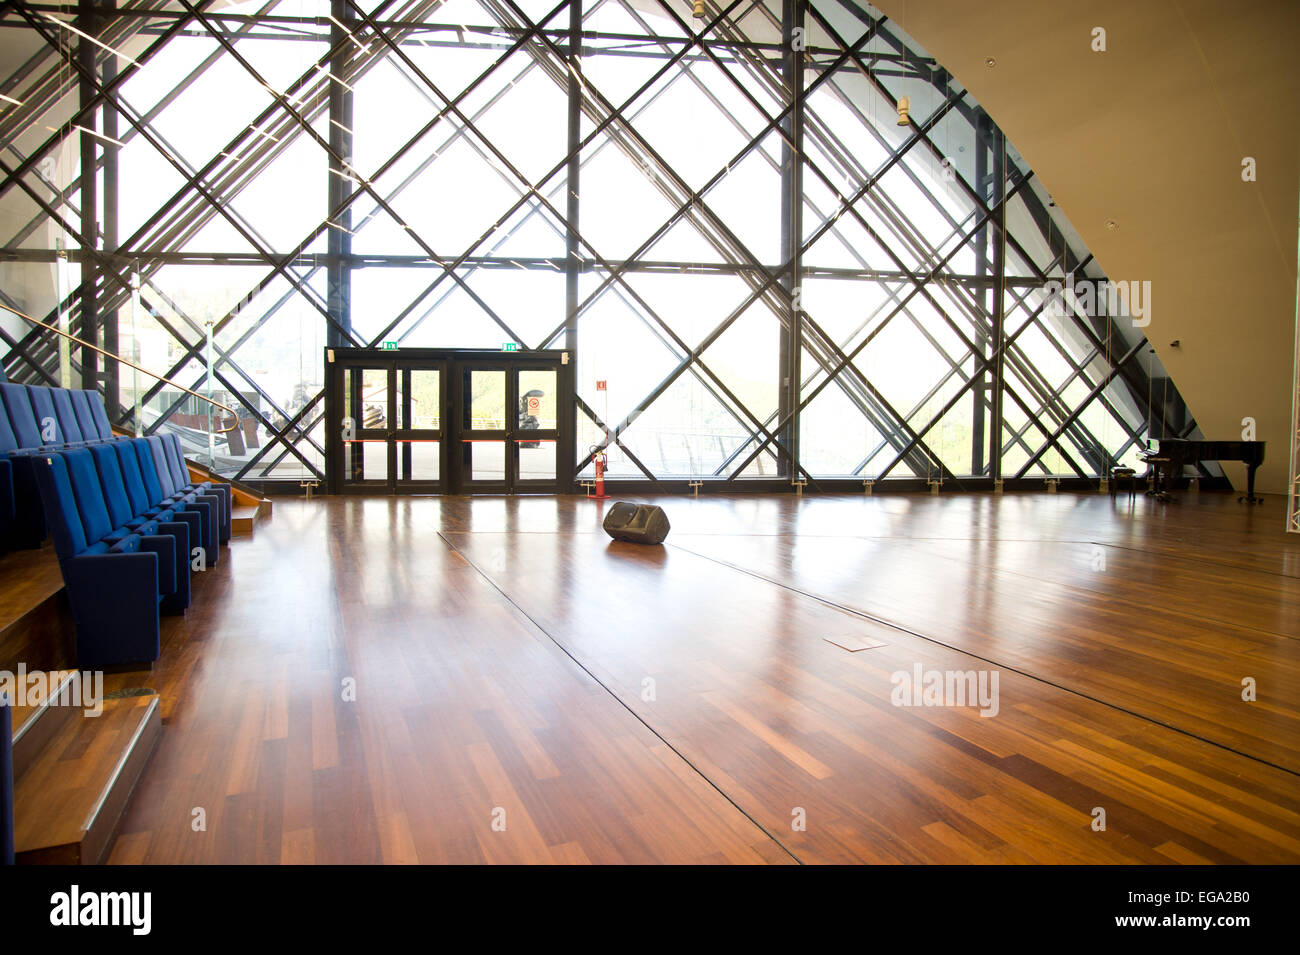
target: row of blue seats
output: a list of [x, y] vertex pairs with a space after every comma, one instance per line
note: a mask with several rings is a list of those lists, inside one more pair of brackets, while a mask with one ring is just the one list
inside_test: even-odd
[[76, 627], [77, 665], [88, 669], [152, 662], [159, 655], [159, 613], [183, 613], [191, 601], [190, 573], [198, 560], [201, 566], [218, 562], [223, 508], [228, 510], [227, 486], [189, 480], [176, 435], [154, 436], [45, 451], [32, 458], [43, 509], [58, 557]]
[[23, 458], [40, 450], [82, 445], [89, 440], [112, 440], [114, 436], [101, 398], [98, 393], [7, 383], [0, 384], [0, 472], [0, 539], [5, 547], [36, 547], [45, 539], [47, 534], [31, 468]]
[[0, 382], [0, 529], [5, 546], [34, 547], [51, 535], [77, 630], [77, 665], [86, 669], [150, 662], [159, 656], [159, 613], [182, 613], [190, 604], [192, 567], [216, 564], [231, 529], [230, 486], [191, 479], [179, 438], [174, 433], [134, 439], [113, 434], [102, 398], [97, 392], [47, 387]]
[[[0, 547], [36, 547], [46, 538], [47, 531], [30, 462], [32, 456], [48, 450], [58, 450], [120, 440], [112, 431], [102, 397], [96, 391], [56, 388], [0, 382], [0, 469]], [[227, 542], [230, 535], [230, 515], [228, 487], [221, 485], [218, 489], [222, 498], [221, 518], [219, 523], [220, 541]], [[183, 452], [177, 440], [173, 450], [183, 467]]]
[[7, 383], [0, 384], [0, 471], [0, 539], [5, 547], [34, 547], [44, 540], [46, 532], [30, 468], [13, 458], [44, 449], [84, 444], [89, 433], [93, 440], [111, 440], [114, 436], [99, 394], [80, 391]]

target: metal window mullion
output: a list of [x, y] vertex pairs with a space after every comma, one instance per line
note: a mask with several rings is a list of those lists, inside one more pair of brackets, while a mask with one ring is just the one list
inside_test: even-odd
[[[133, 246], [144, 239], [170, 211], [173, 216], [173, 234], [179, 229], [185, 229], [201, 217], [194, 215], [195, 207], [206, 208], [211, 211], [200, 223], [190, 228], [188, 234], [193, 235], [220, 210], [218, 206], [202, 196], [191, 196], [188, 210], [177, 210], [177, 203], [184, 195], [194, 189], [197, 179], [184, 176], [186, 183], [143, 224], [123, 246]], [[272, 151], [264, 137], [258, 141], [255, 148], [236, 157], [245, 171], [240, 173], [238, 164], [232, 164], [212, 185], [223, 193], [233, 188], [236, 195], [244, 186], [234, 186], [235, 178], [244, 177], [246, 185], [257, 172], [252, 168]], [[221, 157], [229, 157], [248, 137], [253, 127], [261, 127], [262, 123], [279, 113], [274, 104], [263, 109], [256, 119], [245, 128], [199, 170], [196, 176], [201, 177], [215, 170], [221, 163]], [[318, 80], [313, 67], [300, 76], [291, 87], [302, 84], [305, 79]], [[321, 94], [315, 94], [312, 101], [321, 99]], [[267, 158], [262, 168], [272, 160]], [[133, 126], [132, 134], [138, 130]]]
[[[173, 377], [190, 361], [198, 358], [204, 339], [197, 339], [194, 344], [188, 343], [170, 323], [145, 303], [146, 310], [183, 349], [183, 353], [168, 372], [166, 377]], [[190, 316], [148, 277], [144, 282], [192, 331], [204, 333], [199, 324]], [[160, 381], [154, 383], [145, 393], [141, 400], [142, 404], [152, 399], [162, 390], [164, 383]], [[254, 323], [248, 334], [260, 329], [275, 311], [269, 310]], [[220, 348], [213, 343], [218, 356], [217, 366], [226, 361], [233, 350]], [[216, 332], [233, 318], [233, 313], [214, 327], [214, 343]], [[288, 294], [300, 295], [301, 291], [292, 287]], [[274, 277], [273, 273], [263, 281], [268, 284]]]
[[[146, 125], [151, 124], [156, 117], [203, 74], [215, 62], [223, 55], [220, 50], [210, 54], [179, 83], [175, 86], [158, 102], [141, 115], [141, 119]], [[10, 240], [9, 244], [15, 244], [22, 241], [40, 227], [43, 217], [37, 215]], [[69, 204], [68, 198], [74, 189], [71, 183], [66, 189], [62, 190], [59, 198], [62, 203]], [[134, 127], [130, 127], [119, 138], [128, 144], [136, 135]], [[263, 9], [271, 9], [275, 2], [266, 5]]]
[[[288, 445], [293, 454], [299, 459], [310, 472], [320, 480], [324, 480], [324, 474], [315, 467], [298, 449], [295, 444]], [[244, 402], [245, 407], [249, 409], [251, 415], [259, 421], [271, 433], [277, 433], [275, 429], [259, 410], [250, 407]], [[213, 371], [217, 380], [226, 390], [235, 395], [239, 394], [232, 384], [221, 373]]]
[[[300, 293], [296, 289], [290, 288], [269, 308], [262, 318], [251, 325], [224, 353], [232, 354], [261, 328], [267, 319]], [[185, 350], [180, 360], [176, 362], [168, 372], [166, 377], [172, 377], [192, 359], [197, 356], [197, 352], [202, 346], [202, 342], [190, 346], [169, 331], [172, 336]], [[147, 283], [173, 311], [183, 317], [192, 330], [198, 330], [193, 320], [183, 315], [181, 311], [164, 292], [151, 282]], [[154, 383], [142, 398], [142, 404], [158, 394], [161, 389], [158, 383]], [[319, 268], [310, 270], [303, 281], [309, 282]], [[161, 416], [166, 417], [177, 406], [173, 406]], [[216, 344], [214, 327], [214, 348], [220, 348]]]
[[[654, 317], [655, 321], [663, 328], [671, 333], [671, 330], [667, 324], [658, 316], [654, 312], [635, 291], [620, 278], [620, 284], [627, 288], [629, 293], [633, 295], [644, 310]], [[721, 380], [708, 369], [703, 362], [699, 362], [706, 374], [717, 383], [717, 384], [725, 393], [729, 401], [734, 402], [737, 407], [744, 409], [744, 405], [734, 396]], [[699, 375], [697, 371], [695, 375], [708, 389], [714, 398], [719, 401], [724, 407], [728, 407], [728, 410], [735, 418], [736, 412], [728, 406], [728, 402], [721, 399], [708, 385]], [[571, 161], [575, 160], [577, 158], [578, 152], [573, 148], [571, 143], [569, 152]], [[688, 350], [684, 343], [677, 339], [678, 345], [684, 350]], [[744, 425], [743, 420], [738, 417], [736, 417], [737, 422]], [[534, 207], [534, 212], [541, 208], [540, 204]], [[606, 143], [601, 143], [601, 148], [610, 141], [606, 139]], [[571, 79], [575, 87], [577, 84], [575, 79]], [[574, 236], [576, 238], [580, 238], [575, 231]], [[574, 256], [570, 255], [570, 260], [573, 260]], [[472, 128], [472, 125], [471, 125], [463, 128]], [[401, 316], [399, 316], [398, 321], [401, 321]], [[644, 322], [644, 316], [640, 316]], [[517, 177], [522, 180], [522, 176]], [[477, 129], [473, 131], [477, 133]], [[576, 260], [574, 264], [576, 268]], [[478, 134], [481, 139], [481, 134]], [[755, 422], [758, 422], [755, 417]], [[531, 211], [529, 215], [533, 214]], [[751, 439], [753, 436], [751, 432]], [[547, 220], [549, 225], [549, 220]]]
[[[811, 402], [829, 382], [834, 381], [846, 367], [852, 364], [853, 357], [859, 352], [861, 352], [863, 346], [865, 346], [866, 342], [862, 342], [852, 353], [843, 357], [833, 370], [828, 370], [827, 379], [815, 388], [814, 392], [806, 398], [803, 398], [794, 410], [793, 413], [801, 413]], [[879, 173], [874, 177], [872, 177], [871, 182], [863, 183], [863, 185], [854, 195], [853, 199], [845, 200], [845, 207], [849, 209], [852, 213], [854, 203], [864, 195], [873, 182], [887, 171], [906, 152], [910, 145], [916, 142], [915, 136], [911, 136], [908, 142], [901, 146], [885, 163], [881, 168]], [[909, 293], [896, 310], [887, 316], [884, 321], [887, 322], [909, 301], [913, 296], [918, 294], [918, 291], [922, 290], [923, 285], [923, 281], [927, 281], [941, 268], [962, 248], [965, 244], [965, 239], [963, 242], [956, 244], [958, 245], [952, 249], [954, 250], [944, 257], [944, 260], [939, 262], [932, 271], [930, 275], [921, 281], [914, 277], [910, 280], [914, 282], [914, 288]], [[680, 368], [672, 374], [653, 391], [647, 400], [641, 404], [646, 404], [653, 400], [667, 388], [680, 372]], [[826, 231], [829, 226], [823, 223], [810, 239], [802, 243], [802, 248], [809, 248], [819, 240]], [[758, 298], [758, 292], [756, 292], [739, 307], [736, 312], [733, 312], [732, 317], [727, 320], [724, 325], [730, 325], [737, 315], [744, 311], [754, 300]], [[765, 290], [775, 282], [775, 277], [769, 276], [759, 291]], [[829, 338], [829, 335], [825, 335], [819, 331], [827, 341], [833, 343], [833, 339]], [[703, 343], [699, 351], [703, 351], [703, 347], [706, 347], [709, 342]], [[746, 465], [752, 460], [754, 455], [750, 455], [750, 459], [746, 459]], [[884, 407], [888, 407], [887, 401], [881, 401]], [[754, 452], [756, 456], [758, 452], [762, 450], [762, 446]], [[897, 413], [891, 411], [894, 417], [897, 417]], [[715, 338], [716, 334], [720, 334], [720, 331], [715, 331]], [[869, 381], [866, 387], [871, 387]], [[1026, 178], [1023, 182], [1028, 182], [1028, 178]], [[778, 423], [780, 424], [784, 424], [784, 420]], [[968, 235], [966, 239], [970, 239]], [[865, 340], [871, 340], [869, 338]]]
[[[290, 275], [281, 262], [275, 262], [273, 254], [262, 248], [255, 238], [248, 233], [230, 212], [218, 203], [207, 187], [203, 185], [198, 174], [191, 176], [187, 171], [183, 163], [174, 157], [159, 144], [151, 130], [144, 126], [129, 112], [121, 110], [122, 114], [128, 119], [146, 141], [150, 143], [172, 166], [226, 218], [252, 247], [260, 252], [266, 260], [292, 284], [298, 285], [296, 278]], [[39, 26], [34, 27], [49, 42], [59, 48], [57, 38], [52, 42]], [[91, 76], [87, 78], [91, 84], [98, 85], [95, 77]], [[120, 276], [112, 273], [119, 283], [124, 284]], [[81, 72], [79, 63], [73, 65]], [[322, 310], [312, 302], [318, 310]]]
[[[873, 336], [869, 336], [851, 350], [828, 375], [827, 379], [815, 387], [811, 393], [801, 401], [795, 413], [799, 413], [811, 403], [830, 381], [839, 375], [863, 349]], [[933, 268], [930, 273], [923, 281], [927, 281], [935, 276], [940, 269], [962, 248], [969, 239], [969, 234]], [[910, 290], [897, 307], [882, 321], [882, 325], [887, 322], [905, 306], [907, 302], [919, 292], [921, 287], [919, 283]], [[1017, 191], [1030, 181], [1031, 177], [1027, 176], [1016, 185], [1003, 202], [1015, 195]], [[981, 217], [974, 227], [977, 229], [985, 217]], [[815, 236], [811, 241], [815, 242], [820, 236]]]
[[[1091, 404], [1104, 393], [1105, 389], [1119, 373], [1119, 368], [1138, 354], [1143, 346], [1144, 342], [1139, 342], [1132, 347], [1119, 362], [1110, 367], [1107, 374], [1091, 388], [1087, 397], [1077, 405], [1057, 427], [1047, 440], [1020, 469], [1016, 477], [1022, 477], [1047, 451], [1052, 445], [1058, 442]], [[1084, 427], [1084, 432], [1109, 455], [1109, 451]]]
[[[235, 475], [234, 480], [239, 480], [255, 467], [262, 464], [262, 460], [273, 449], [278, 451], [273, 460], [263, 466], [259, 477], [270, 478], [272, 472], [291, 452], [289, 445], [298, 443], [302, 438], [290, 440], [284, 432], [277, 432]], [[325, 412], [323, 408], [313, 420], [300, 425], [296, 424], [307, 412], [318, 404], [324, 396], [323, 389], [305, 405], [286, 426], [293, 425], [296, 431], [304, 436], [324, 420]]]
[[[342, 164], [342, 158], [287, 101], [286, 97], [278, 92], [272, 92], [273, 98], [278, 106], [301, 126], [303, 132], [325, 150], [334, 162]], [[357, 181], [394, 220], [406, 229], [416, 243], [432, 258], [438, 258], [436, 253], [384, 200], [375, 189], [370, 181], [358, 175]], [[505, 323], [485, 301], [458, 276], [453, 273], [452, 277], [488, 315], [495, 322], [509, 334], [513, 334]], [[254, 68], [221, 36], [214, 34], [217, 39], [257, 82], [267, 89], [272, 89]], [[196, 14], [196, 18], [208, 28], [207, 19], [201, 14]], [[391, 38], [380, 34], [379, 40], [391, 46]], [[350, 196], [344, 201], [344, 208], [349, 207], [356, 197]], [[180, 0], [188, 9], [192, 9], [189, 0]], [[363, 19], [368, 19], [368, 15], [359, 10]], [[402, 57], [410, 66], [410, 60]], [[452, 107], [460, 116], [459, 110]]]
[[[293, 254], [296, 255], [303, 249], [320, 234], [321, 230], [327, 228], [323, 223], [316, 226], [302, 243], [298, 247]], [[385, 169], [399, 156], [409, 149], [410, 146], [427, 132], [427, 128], [423, 131], [405, 145], [399, 149], [397, 153], [384, 164]], [[420, 170], [415, 171], [388, 195], [388, 199], [390, 200], [400, 193], [407, 185], [415, 179]], [[381, 211], [380, 206], [376, 204], [368, 214], [363, 218], [362, 222], [354, 232], [358, 232]], [[475, 81], [475, 85], [493, 71], [498, 64], [494, 64]], [[463, 130], [459, 129], [447, 140], [448, 144], [465, 133]], [[403, 313], [403, 316], [416, 303], [427, 294], [428, 290], [425, 291]], [[259, 284], [258, 288], [264, 287], [267, 282], [274, 276], [274, 272]], [[356, 193], [344, 203], [344, 207], [350, 204], [353, 198], [362, 194]], [[382, 338], [387, 333], [388, 329], [384, 329], [377, 338]], [[332, 210], [327, 219], [338, 213]], [[377, 178], [382, 175], [382, 171], [374, 176]], [[462, 95], [470, 91], [468, 88]], [[442, 148], [447, 147], [445, 142]], [[375, 62], [378, 62], [378, 58], [375, 58]]]
[[[955, 360], [930, 337], [923, 326], [908, 310], [904, 309], [904, 312], [918, 329], [929, 339], [932, 346], [950, 362], [950, 369], [931, 390], [930, 392], [914, 405], [908, 416], [908, 420], [919, 411], [930, 398], [939, 391], [954, 374], [962, 372], [961, 364], [968, 358], [975, 356], [977, 367], [970, 378], [965, 379], [965, 384], [955, 397], [959, 398], [971, 385], [972, 381], [990, 367], [992, 360], [991, 356], [981, 356], [973, 352]], [[877, 447], [852, 473], [856, 473], [883, 449], [883, 444]], [[941, 417], [942, 413], [932, 420], [923, 430], [928, 431]], [[982, 401], [977, 397], [975, 406], [988, 405], [988, 401]], [[979, 319], [987, 319], [988, 316], [976, 313]], [[1027, 451], [1031, 450], [1026, 442], [1021, 441], [1025, 446]], [[1027, 295], [1020, 298], [1021, 303]]]
[[[24, 176], [38, 164], [40, 158], [57, 144], [67, 134], [61, 131], [54, 132], [16, 168], [11, 171], [6, 170], [6, 177], [0, 180], [0, 198], [4, 194], [17, 176]], [[169, 34], [161, 37], [135, 58], [136, 62], [120, 72], [114, 80], [110, 91], [119, 87], [143, 68], [166, 44], [171, 38]], [[89, 103], [83, 105], [66, 123], [69, 133], [75, 123], [85, 123], [88, 109], [98, 108], [98, 96]], [[43, 38], [48, 40], [40, 30], [38, 23], [25, 6], [19, 5], [16, 10]], [[50, 45], [61, 54], [61, 48], [56, 41]], [[200, 6], [205, 6], [213, 0], [200, 0]], [[183, 24], [184, 20], [177, 20], [176, 28]], [[105, 91], [101, 90], [99, 95], [103, 96]]]
[[[742, 305], [738, 310], [734, 312], [731, 318], [725, 321], [724, 326], [720, 329], [716, 329], [710, 339], [703, 343], [699, 351], [702, 351], [714, 338], [728, 327], [733, 320], [741, 313], [756, 299], [774, 283], [776, 277], [768, 273], [769, 277], [759, 288], [756, 293], [750, 296]], [[892, 154], [881, 169], [873, 179], [878, 178], [884, 174], [907, 150], [916, 140], [913, 136], [908, 143], [904, 144]], [[681, 366], [675, 371], [642, 402], [642, 407], [653, 401], [681, 372]], [[853, 199], [845, 201], [851, 212], [853, 203], [863, 196], [872, 183], [865, 183], [863, 187], [855, 195]], [[802, 248], [807, 248], [817, 241], [821, 233], [824, 233], [826, 227], [824, 225], [813, 238], [806, 242], [802, 243]], [[715, 182], [721, 177], [715, 176], [713, 180], [706, 184], [699, 192], [703, 193]], [[758, 136], [741, 154], [745, 153], [753, 144], [766, 135], [766, 131]], [[928, 122], [935, 122], [940, 117], [941, 113], [937, 112]], [[865, 40], [869, 37], [865, 36], [855, 43], [855, 47], [866, 41]], [[788, 263], [778, 271], [778, 273], [788, 268]], [[782, 117], [790, 110], [788, 108], [779, 115]], [[647, 242], [642, 248], [649, 244], [651, 240], [647, 240]], [[846, 363], [842, 363], [839, 370], [841, 370]], [[593, 295], [597, 294], [602, 290], [598, 289]], [[688, 356], [687, 362], [693, 359]], [[829, 342], [829, 336], [825, 336]], [[838, 195], [838, 190], [834, 190]], [[765, 274], [768, 271], [764, 269]], [[656, 237], [652, 236], [652, 240]]]
[[[788, 107], [765, 126], [763, 130], [741, 149], [738, 154], [696, 192], [689, 192], [692, 198], [683, 204], [647, 239], [628, 258], [628, 262], [635, 261], [638, 256], [653, 245], [692, 208], [696, 196], [702, 195], [725, 176], [727, 169], [744, 158], [788, 112]], [[698, 40], [693, 37], [690, 43], [626, 100], [624, 106], [638, 98], [641, 92], [651, 85]], [[742, 305], [742, 310], [775, 283], [775, 278], [759, 263], [760, 272], [769, 276], [760, 288]], [[611, 124], [623, 107], [621, 107], [596, 126], [584, 141], [590, 142], [607, 125]], [[580, 305], [579, 312], [585, 310], [591, 303], [613, 280], [612, 274]], [[741, 0], [732, 0], [728, 10], [738, 4]], [[857, 42], [861, 43], [870, 38], [868, 33]], [[548, 340], [560, 330], [556, 329], [548, 336]]]
[[[599, 416], [585, 401], [580, 395], [574, 395], [579, 411], [586, 414], [596, 427], [611, 436], [612, 443], [622, 451], [645, 476], [658, 487], [662, 489], [659, 480], [619, 438], [617, 430], [611, 431], [608, 423], [601, 420]], [[590, 453], [586, 458], [575, 467], [575, 474], [579, 473], [593, 459]]]

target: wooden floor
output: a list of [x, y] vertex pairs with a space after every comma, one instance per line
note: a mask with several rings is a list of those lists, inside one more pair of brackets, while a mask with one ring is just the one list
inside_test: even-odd
[[[111, 862], [812, 862], [1300, 862], [1300, 538], [1283, 534], [1279, 498], [1252, 509], [1225, 495], [1189, 495], [1173, 506], [1096, 494], [837, 497], [751, 496], [664, 499], [674, 528], [664, 549], [612, 543], [600, 530], [601, 505], [578, 498], [335, 498], [277, 502], [274, 517], [197, 581], [195, 605], [184, 619], [164, 619], [164, 656], [151, 674], [110, 674], [108, 687], [155, 686], [163, 697], [164, 736], [127, 812]], [[986, 719], [973, 707], [901, 707], [891, 704], [891, 673], [923, 669], [999, 671], [999, 713]], [[852, 653], [824, 638], [885, 644]], [[1257, 683], [1257, 701], [1241, 700], [1245, 677]], [[1093, 830], [1095, 809], [1105, 810], [1105, 831]]]

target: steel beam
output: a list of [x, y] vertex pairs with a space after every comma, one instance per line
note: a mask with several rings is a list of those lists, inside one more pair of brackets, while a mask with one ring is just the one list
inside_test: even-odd
[[352, 225], [352, 206], [347, 200], [352, 185], [351, 166], [353, 155], [353, 93], [342, 78], [347, 75], [349, 57], [345, 53], [347, 34], [344, 23], [349, 17], [348, 0], [331, 0], [332, 17], [330, 39], [333, 50], [329, 63], [329, 141], [330, 151], [327, 190], [327, 209], [340, 209], [327, 229], [327, 247], [330, 258], [327, 267], [327, 296], [329, 312], [333, 321], [326, 338], [330, 347], [340, 347], [351, 343], [351, 269], [343, 257], [351, 255]]
[[[97, 126], [95, 109], [97, 102], [94, 78], [97, 48], [83, 37], [78, 37], [75, 52], [81, 75], [78, 91], [82, 108], [87, 114], [79, 137], [80, 155], [80, 176], [81, 234], [92, 250], [98, 250], [100, 243], [98, 175], [96, 158], [99, 141], [94, 132]], [[81, 321], [81, 336], [86, 343], [81, 349], [81, 385], [65, 382], [73, 387], [98, 388], [99, 357], [94, 346], [99, 345], [99, 321], [95, 270], [82, 266], [79, 298]], [[101, 21], [94, 0], [79, 0], [77, 21], [79, 30], [94, 37], [99, 33]]]
[[778, 474], [794, 478], [799, 462], [799, 416], [791, 413], [798, 402], [798, 388], [801, 381], [802, 325], [800, 284], [802, 280], [803, 140], [805, 117], [803, 70], [805, 35], [805, 0], [782, 0], [781, 36], [785, 47], [782, 58], [783, 94], [791, 109], [782, 122], [783, 133], [780, 172], [781, 257], [790, 263], [781, 275], [786, 322], [781, 326], [778, 365], [779, 418], [786, 421], [777, 438], [786, 455], [778, 458]]

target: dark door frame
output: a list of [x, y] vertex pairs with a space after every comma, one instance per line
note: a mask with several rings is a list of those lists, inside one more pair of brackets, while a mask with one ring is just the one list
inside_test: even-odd
[[[326, 347], [324, 353], [326, 392], [326, 489], [328, 493], [392, 494], [399, 493], [571, 493], [576, 489], [575, 400], [575, 365], [569, 352], [558, 350], [513, 351], [466, 349]], [[386, 368], [399, 375], [404, 368], [440, 368], [440, 450], [439, 482], [397, 482], [396, 447], [407, 431], [397, 437], [393, 422], [396, 416], [394, 374], [389, 377], [389, 422], [373, 435], [354, 422], [356, 438], [387, 441], [388, 481], [369, 484], [350, 484], [345, 480], [348, 448], [344, 440], [344, 421], [350, 403], [343, 394], [344, 368]], [[475, 434], [462, 427], [464, 371], [471, 369], [504, 369], [506, 373], [506, 429], [499, 436], [506, 442], [505, 481], [473, 484], [463, 472], [460, 455], [463, 441], [473, 439]], [[556, 431], [539, 434], [556, 440], [556, 480], [552, 482], [515, 482], [519, 432], [517, 417], [511, 411], [518, 403], [516, 371], [530, 369], [553, 369], [557, 372]]]

